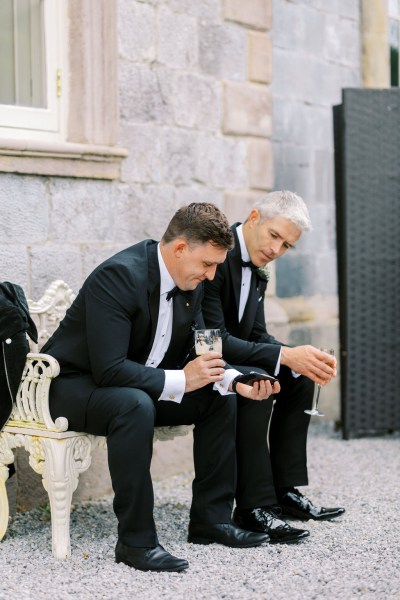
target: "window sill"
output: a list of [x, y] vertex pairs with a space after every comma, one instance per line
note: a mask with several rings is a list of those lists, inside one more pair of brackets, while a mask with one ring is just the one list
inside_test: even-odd
[[50, 142], [0, 139], [0, 172], [6, 172], [41, 175], [111, 180], [120, 179], [120, 162], [129, 154], [126, 149], [113, 146], [59, 142]]

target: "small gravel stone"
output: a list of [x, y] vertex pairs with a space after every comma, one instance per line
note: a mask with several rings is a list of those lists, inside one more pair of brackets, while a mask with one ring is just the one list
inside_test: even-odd
[[329, 422], [312, 422], [308, 441], [309, 486], [301, 490], [317, 504], [346, 507], [345, 516], [330, 522], [306, 522], [312, 536], [301, 544], [271, 545], [242, 550], [215, 545], [203, 546], [188, 544], [186, 539], [191, 492], [192, 472], [155, 482], [155, 516], [160, 542], [172, 553], [189, 561], [190, 569], [181, 573], [144, 573], [114, 562], [114, 550], [116, 542], [116, 524], [111, 499], [91, 503], [75, 504], [71, 514], [71, 535], [72, 555], [69, 560], [57, 561], [51, 555], [51, 528], [40, 510], [16, 514], [0, 547], [0, 600], [42, 599], [167, 600], [288, 600], [352, 599], [375, 600], [400, 599], [400, 522], [399, 518], [400, 478], [400, 434], [344, 441]]

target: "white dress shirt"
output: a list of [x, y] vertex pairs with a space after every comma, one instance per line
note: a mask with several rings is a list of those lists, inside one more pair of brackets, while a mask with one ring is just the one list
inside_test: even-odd
[[[160, 296], [159, 311], [156, 332], [152, 347], [148, 358], [146, 362], [146, 366], [156, 368], [162, 361], [169, 346], [172, 334], [173, 314], [173, 298], [167, 301], [167, 295], [170, 290], [175, 287], [175, 283], [168, 271], [161, 254], [160, 247], [158, 243], [157, 251], [160, 273]], [[165, 381], [163, 390], [158, 400], [172, 401], [180, 403], [185, 392], [186, 378], [183, 370], [164, 370], [165, 374]], [[231, 393], [228, 389], [230, 382], [240, 373], [233, 369], [225, 369], [224, 379], [213, 386], [222, 396]]]
[[[252, 271], [250, 267], [242, 267], [242, 273], [240, 293], [240, 298], [238, 316], [239, 322], [241, 321], [249, 295]], [[241, 252], [242, 261], [249, 262], [251, 259], [246, 246], [243, 234], [243, 225], [239, 225], [236, 230], [238, 236]], [[281, 350], [275, 367], [274, 376], [278, 375], [280, 370]]]

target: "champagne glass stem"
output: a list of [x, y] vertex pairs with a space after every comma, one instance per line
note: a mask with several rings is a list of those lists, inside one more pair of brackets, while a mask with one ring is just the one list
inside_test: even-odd
[[313, 407], [313, 410], [318, 411], [318, 407], [320, 394], [322, 386], [319, 384], [317, 384], [317, 391]]

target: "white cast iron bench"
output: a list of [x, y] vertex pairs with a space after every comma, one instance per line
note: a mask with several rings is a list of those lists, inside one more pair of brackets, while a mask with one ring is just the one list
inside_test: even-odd
[[[57, 360], [38, 351], [61, 321], [75, 297], [71, 289], [61, 279], [53, 282], [38, 302], [28, 301], [30, 312], [37, 324], [39, 341], [38, 345], [31, 344], [31, 352], [28, 354], [12, 415], [0, 433], [0, 540], [5, 536], [9, 520], [9, 506], [5, 483], [9, 474], [8, 465], [14, 462], [14, 449], [22, 447], [29, 452], [29, 463], [35, 472], [41, 475], [44, 488], [48, 492], [51, 514], [52, 536], [52, 551], [54, 558], [65, 559], [71, 555], [70, 540], [70, 512], [73, 492], [77, 489], [80, 474], [88, 469], [91, 463], [92, 449], [106, 446], [106, 438], [68, 430], [68, 420], [62, 416], [53, 422], [49, 410], [49, 390], [52, 379], [58, 375], [60, 370]], [[159, 427], [155, 429], [154, 440], [171, 440], [176, 436], [186, 435], [192, 428], [190, 425], [176, 427]]]

